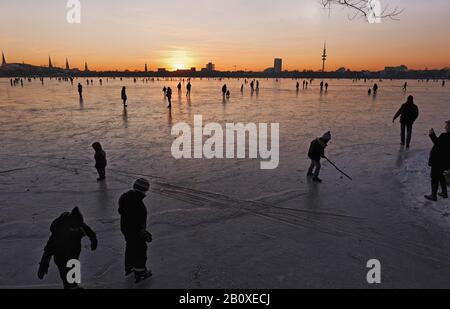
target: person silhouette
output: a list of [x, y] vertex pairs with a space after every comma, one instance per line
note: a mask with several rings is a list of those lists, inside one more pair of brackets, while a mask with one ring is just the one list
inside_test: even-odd
[[244, 86], [242, 83], [241, 88], [240, 90], [242, 94], [244, 91]]
[[323, 92], [324, 84], [323, 80], [322, 82], [321, 80], [320, 87], [320, 91]]
[[406, 81], [403, 87], [403, 91], [406, 92], [407, 90], [408, 84]]
[[401, 107], [395, 115], [393, 119], [393, 123], [399, 117], [401, 117], [400, 121], [401, 125], [401, 145], [405, 147], [405, 136], [406, 134], [406, 146], [409, 150], [412, 137], [412, 132], [414, 123], [419, 116], [419, 111], [418, 107], [414, 103], [414, 97], [409, 95], [407, 102], [401, 106]]
[[327, 93], [329, 85], [328, 83], [325, 83], [325, 90]]
[[375, 83], [373, 87], [373, 91], [374, 95], [376, 95], [378, 91], [379, 88], [377, 84]]
[[[429, 159], [429, 165], [431, 168], [431, 183], [432, 191], [431, 195], [426, 195], [425, 198], [436, 203], [438, 199], [438, 195], [445, 199], [448, 199], [448, 194], [447, 183], [443, 172], [450, 170], [450, 120], [445, 123], [445, 132], [438, 137], [433, 129], [430, 130], [429, 136], [433, 143], [433, 147]], [[439, 185], [441, 186], [442, 192], [438, 194]]]
[[45, 247], [43, 255], [41, 259], [37, 277], [41, 280], [47, 275], [52, 257], [59, 271], [63, 283], [64, 289], [79, 289], [78, 283], [68, 283], [67, 275], [70, 270], [67, 264], [71, 259], [79, 260], [82, 248], [81, 241], [85, 235], [90, 239], [92, 252], [96, 250], [98, 245], [96, 234], [84, 221], [83, 215], [77, 206], [72, 211], [64, 213], [52, 223], [50, 229], [51, 235]]
[[148, 214], [146, 206], [143, 202], [150, 188], [150, 184], [148, 180], [142, 178], [137, 180], [134, 184], [132, 189], [121, 196], [119, 200], [119, 210], [121, 231], [124, 237], [126, 243], [125, 260], [125, 277], [134, 273], [136, 284], [151, 277], [153, 273], [146, 267], [148, 243], [152, 242], [153, 238], [151, 234], [147, 230], [147, 218]]
[[127, 105], [127, 100], [126, 87], [123, 87], [122, 89], [121, 96], [122, 101], [123, 99], [123, 104], [126, 109]]
[[83, 97], [83, 87], [80, 82], [79, 84], [78, 82], [78, 91], [80, 99], [84, 98]]
[[187, 91], [186, 96], [189, 97], [190, 97], [191, 93], [192, 86], [190, 82], [191, 81], [189, 81], [186, 87]]
[[227, 86], [225, 83], [222, 88], [222, 91], [224, 98], [227, 92]]
[[372, 93], [372, 89], [368, 89], [368, 95], [370, 96]]
[[169, 87], [168, 87], [166, 92], [166, 96], [168, 100], [169, 103], [168, 108], [171, 109], [172, 107], [172, 89]]
[[181, 91], [182, 87], [181, 82], [179, 82], [177, 86], [178, 92], [179, 93], [181, 93], [182, 89]]
[[226, 93], [226, 98], [229, 99], [230, 99], [231, 95], [230, 91], [228, 89]]

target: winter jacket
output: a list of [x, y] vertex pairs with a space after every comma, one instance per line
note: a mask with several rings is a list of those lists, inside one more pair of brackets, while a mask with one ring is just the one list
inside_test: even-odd
[[127, 98], [126, 91], [122, 90], [121, 96], [122, 100], [127, 100]]
[[105, 151], [102, 150], [95, 153], [95, 159], [96, 163], [95, 168], [99, 169], [103, 169], [107, 166], [107, 162], [106, 155]]
[[70, 213], [64, 213], [52, 223], [50, 230], [52, 234], [51, 235], [44, 250], [44, 254], [41, 261], [41, 267], [48, 269], [51, 258], [54, 257], [56, 263], [62, 262], [66, 262], [71, 259], [78, 259], [81, 252], [81, 241], [84, 236], [87, 236], [96, 247], [97, 241], [96, 234], [89, 226], [84, 223], [77, 229], [72, 228], [70, 224], [70, 218], [69, 220]]
[[434, 145], [432, 149], [430, 156], [429, 163], [430, 166], [443, 170], [450, 170], [450, 133], [444, 133], [437, 137], [438, 136], [434, 133], [429, 135]]
[[416, 121], [419, 116], [419, 110], [417, 106], [413, 103], [404, 103], [394, 117], [394, 120], [401, 116], [400, 121], [401, 123], [407, 125], [412, 125]]
[[123, 194], [119, 200], [119, 212], [121, 216], [121, 229], [122, 233], [126, 236], [137, 236], [141, 235], [146, 231], [147, 221], [147, 210], [145, 205], [143, 202], [145, 195], [135, 190], [132, 190], [124, 194]]
[[325, 148], [327, 147], [327, 143], [326, 143], [320, 138], [316, 139], [311, 143], [311, 145], [308, 154], [308, 156], [311, 160], [316, 161], [320, 161], [320, 159], [325, 157]]

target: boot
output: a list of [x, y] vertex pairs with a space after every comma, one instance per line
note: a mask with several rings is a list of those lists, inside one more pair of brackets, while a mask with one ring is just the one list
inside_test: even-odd
[[152, 277], [152, 272], [150, 270], [146, 270], [144, 271], [135, 271], [135, 283], [137, 284], [148, 279], [148, 278]]
[[321, 183], [323, 182], [319, 177], [315, 176], [313, 179], [314, 182]]
[[426, 199], [430, 201], [437, 202], [438, 200], [436, 196], [430, 195], [426, 195], [425, 198]]

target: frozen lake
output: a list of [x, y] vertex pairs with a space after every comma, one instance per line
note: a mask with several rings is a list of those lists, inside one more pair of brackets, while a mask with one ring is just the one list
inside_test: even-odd
[[[152, 191], [146, 202], [149, 209], [149, 228], [155, 239], [149, 250], [149, 264], [154, 273], [153, 279], [139, 287], [154, 288], [366, 288], [367, 260], [380, 259], [383, 269], [383, 287], [409, 288], [450, 287], [450, 204], [447, 200], [432, 204], [423, 200], [423, 195], [429, 192], [427, 158], [431, 145], [427, 133], [431, 127], [442, 133], [444, 121], [450, 120], [450, 88], [438, 82], [420, 83], [410, 80], [408, 91], [402, 92], [403, 81], [377, 81], [381, 89], [376, 97], [366, 95], [373, 82], [342, 80], [326, 80], [331, 85], [327, 93], [320, 93], [318, 79], [306, 90], [295, 91], [296, 80], [260, 80], [260, 92], [251, 94], [247, 84], [242, 95], [239, 89], [244, 80], [193, 80], [191, 100], [176, 92], [178, 80], [147, 82], [104, 78], [102, 87], [96, 78], [93, 86], [87, 86], [84, 78], [71, 83], [46, 80], [44, 86], [37, 80], [12, 89], [8, 79], [0, 79], [0, 247], [0, 287], [60, 287], [56, 267], [51, 263], [50, 275], [42, 282], [37, 279], [37, 266], [49, 233], [49, 224], [61, 213], [79, 205], [88, 223], [97, 232], [100, 244], [97, 252], [88, 252], [88, 241], [82, 255], [83, 285], [89, 288], [133, 288], [133, 282], [123, 278], [123, 240], [120, 233], [117, 201], [137, 177], [145, 176], [152, 181]], [[193, 123], [194, 115], [202, 115], [204, 122], [233, 123], [280, 123], [280, 164], [276, 170], [260, 170], [260, 160], [175, 160], [171, 154], [171, 125], [181, 122]], [[325, 182], [318, 186], [306, 178], [308, 148], [311, 141], [329, 130], [334, 134], [326, 154], [354, 178], [353, 182], [344, 179], [328, 164], [324, 163], [321, 175]], [[415, 127], [411, 151], [400, 151], [399, 124], [392, 125], [392, 117], [409, 94], [413, 95], [422, 113]], [[97, 184], [91, 144], [96, 141], [102, 142], [108, 156], [108, 182]], [[163, 85], [173, 88], [173, 108], [170, 114], [162, 92]], [[120, 97], [121, 86], [127, 86], [128, 110], [124, 111]], [[224, 101], [220, 91], [224, 82], [231, 89], [231, 99]], [[76, 86], [80, 81], [84, 88], [84, 102], [79, 101]]]

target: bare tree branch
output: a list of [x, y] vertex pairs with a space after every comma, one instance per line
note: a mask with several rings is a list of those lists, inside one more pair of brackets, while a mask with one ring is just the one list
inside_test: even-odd
[[405, 10], [397, 7], [391, 8], [387, 6], [382, 7], [380, 0], [321, 0], [321, 4], [331, 12], [332, 7], [335, 6], [347, 8], [351, 10], [349, 18], [353, 20], [357, 18], [362, 18], [368, 20], [368, 21], [387, 18], [393, 20], [399, 20], [398, 16], [399, 17]]

